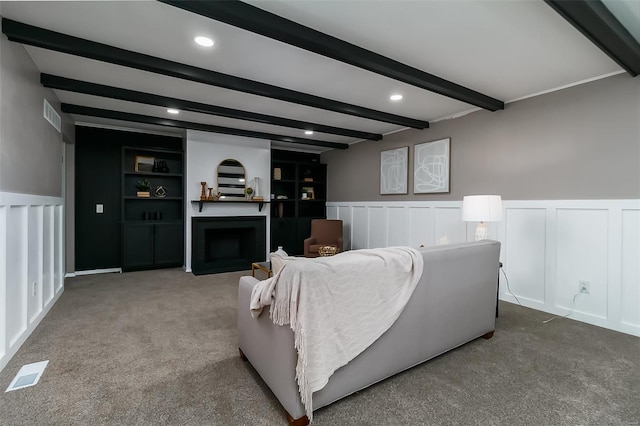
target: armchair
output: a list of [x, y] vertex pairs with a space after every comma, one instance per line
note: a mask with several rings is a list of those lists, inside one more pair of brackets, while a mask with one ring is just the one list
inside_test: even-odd
[[311, 226], [310, 237], [304, 240], [304, 257], [319, 257], [318, 249], [323, 246], [336, 246], [339, 252], [343, 250], [343, 224], [342, 220], [316, 219], [311, 220]]

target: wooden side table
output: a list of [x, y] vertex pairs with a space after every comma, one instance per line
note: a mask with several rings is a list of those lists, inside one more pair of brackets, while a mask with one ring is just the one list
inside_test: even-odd
[[266, 273], [268, 278], [272, 276], [271, 263], [272, 262], [267, 261], [265, 262], [255, 262], [251, 264], [252, 276], [255, 277], [255, 270], [257, 269], [262, 271]]

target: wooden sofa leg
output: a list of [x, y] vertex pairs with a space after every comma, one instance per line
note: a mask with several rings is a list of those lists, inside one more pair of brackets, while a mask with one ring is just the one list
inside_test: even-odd
[[243, 361], [248, 361], [247, 357], [245, 355], [240, 348], [238, 348], [240, 356]]
[[492, 338], [494, 334], [494, 330], [493, 330], [489, 332], [488, 332], [481, 336], [482, 338], [486, 339], [490, 339]]
[[289, 413], [287, 412], [286, 414], [287, 420], [290, 426], [306, 426], [309, 424], [309, 420], [307, 416], [306, 415], [297, 419], [293, 419]]

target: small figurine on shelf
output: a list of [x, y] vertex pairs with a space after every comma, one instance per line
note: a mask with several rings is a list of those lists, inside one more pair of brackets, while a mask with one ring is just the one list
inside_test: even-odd
[[251, 200], [251, 197], [254, 191], [253, 192], [253, 188], [249, 187], [248, 186], [245, 190], [245, 192], [247, 200]]
[[136, 193], [137, 197], [150, 197], [150, 192], [151, 186], [148, 180], [144, 179], [140, 180], [137, 181], [136, 187], [139, 191]]
[[208, 197], [207, 195], [206, 200], [210, 201], [214, 201], [214, 196], [212, 194], [213, 188], [208, 188]]
[[155, 188], [154, 194], [156, 197], [163, 198], [167, 196], [167, 191], [165, 187], [161, 185], [160, 185]]
[[206, 190], [206, 182], [200, 182], [202, 189], [201, 187], [200, 201], [205, 200], [207, 199]]

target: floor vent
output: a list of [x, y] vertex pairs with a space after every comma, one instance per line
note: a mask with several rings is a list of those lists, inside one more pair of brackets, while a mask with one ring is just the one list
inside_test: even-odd
[[23, 388], [33, 386], [37, 384], [49, 361], [45, 361], [29, 364], [22, 366], [21, 368], [5, 392], [9, 392]]
[[61, 118], [52, 106], [48, 102], [45, 98], [44, 100], [44, 118], [59, 132], [61, 132]]

